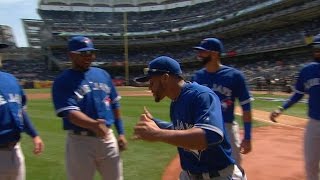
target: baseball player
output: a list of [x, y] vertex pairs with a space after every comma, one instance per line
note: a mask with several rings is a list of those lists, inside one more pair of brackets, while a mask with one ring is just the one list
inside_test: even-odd
[[[33, 152], [37, 155], [41, 153], [44, 149], [44, 145], [42, 140], [38, 134], [27, 114], [25, 109], [26, 105], [26, 97], [23, 90], [19, 84], [18, 80], [11, 74], [0, 71], [0, 160], [0, 180], [26, 180], [26, 174], [24, 156], [21, 149], [19, 141], [20, 141], [22, 131], [27, 133], [32, 139], [34, 146]], [[0, 48], [4, 48], [8, 46], [4, 44], [0, 44]]]
[[314, 37], [314, 41], [311, 45], [313, 52], [314, 62], [308, 64], [302, 68], [300, 72], [297, 80], [295, 86], [294, 94], [281, 106], [276, 110], [271, 113], [270, 118], [272, 121], [276, 122], [275, 118], [279, 116], [282, 112], [290, 107], [301, 99], [306, 92], [309, 96], [308, 105], [308, 111], [309, 121], [306, 127], [305, 131], [304, 144], [304, 148], [305, 166], [307, 178], [309, 180], [316, 180], [320, 179], [319, 174], [320, 152], [320, 33], [318, 35]]
[[[216, 38], [207, 38], [202, 40], [200, 44], [194, 48], [198, 52], [197, 56], [201, 61], [204, 67], [196, 72], [193, 76], [192, 80], [213, 90], [218, 96], [221, 102], [223, 118], [227, 133], [230, 139], [232, 150], [232, 155], [236, 161], [236, 163], [240, 168], [241, 162], [241, 158], [240, 153], [246, 154], [251, 151], [251, 122], [252, 118], [251, 111], [251, 102], [253, 99], [249, 92], [246, 84], [244, 75], [239, 71], [233, 68], [221, 64], [220, 59], [221, 53], [225, 52], [222, 42]], [[235, 101], [237, 98], [242, 108], [242, 118], [244, 125], [244, 137], [242, 141], [240, 141], [239, 126], [234, 119], [235, 119], [234, 113]]]
[[171, 99], [170, 112], [171, 123], [154, 118], [145, 107], [145, 112], [141, 115], [140, 120], [134, 128], [134, 134], [137, 139], [149, 141], [158, 141], [177, 146], [180, 157], [181, 165], [183, 170], [180, 175], [180, 180], [209, 180], [246, 179], [236, 165], [234, 160], [231, 155], [231, 147], [225, 135], [225, 130], [223, 123], [219, 98], [208, 88], [195, 83], [185, 82], [182, 77], [182, 73], [179, 63], [175, 60], [166, 56], [160, 56], [149, 63], [147, 75], [136, 80], [139, 82], [144, 82], [149, 81], [149, 88], [152, 92], [156, 103], [167, 97]]
[[[102, 69], [91, 67], [90, 66], [95, 57], [96, 50], [90, 38], [82, 36], [75, 36], [68, 41], [69, 55], [72, 62], [72, 68], [64, 71], [55, 79], [52, 89], [53, 102], [56, 110], [56, 114], [63, 119], [63, 128], [67, 131], [66, 156], [66, 163], [67, 175], [69, 180], [88, 180], [93, 179], [96, 168], [104, 180], [123, 180], [122, 167], [119, 151], [126, 149], [127, 143], [124, 133], [123, 123], [120, 116], [120, 107], [119, 103], [120, 97], [117, 92], [108, 73]], [[118, 134], [118, 144], [111, 127], [114, 123]]]

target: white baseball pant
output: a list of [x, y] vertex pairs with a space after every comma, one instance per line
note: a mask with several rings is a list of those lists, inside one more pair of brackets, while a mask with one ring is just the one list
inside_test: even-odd
[[24, 156], [23, 154], [19, 143], [18, 142], [12, 150], [0, 149], [0, 180], [24, 180], [26, 179], [25, 170], [25, 163]]
[[239, 127], [238, 123], [235, 121], [231, 122], [233, 123], [224, 123], [228, 137], [229, 137], [229, 141], [231, 145], [232, 152], [232, 156], [236, 162], [236, 163], [240, 168], [241, 166], [241, 160], [240, 149], [241, 139], [240, 141]]
[[245, 176], [237, 166], [238, 165], [231, 165], [226, 168], [222, 170], [219, 171], [220, 176], [218, 177], [214, 177], [210, 178], [208, 174], [209, 173], [203, 173], [202, 178], [197, 177], [197, 178], [191, 175], [186, 171], [185, 170], [181, 171], [180, 175], [179, 180], [231, 180], [229, 179], [236, 180], [247, 180], [246, 176]]
[[309, 118], [305, 131], [304, 144], [304, 146], [305, 168], [307, 177], [307, 180], [319, 180], [319, 173], [320, 153], [320, 121]]
[[69, 180], [93, 180], [96, 169], [101, 175], [103, 180], [123, 180], [122, 167], [122, 160], [121, 162], [117, 141], [111, 129], [109, 129], [108, 139], [79, 135], [68, 133], [67, 137], [66, 148], [66, 162], [67, 176]]

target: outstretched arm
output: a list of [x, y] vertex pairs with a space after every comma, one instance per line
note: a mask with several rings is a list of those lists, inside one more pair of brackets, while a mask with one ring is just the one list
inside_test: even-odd
[[301, 100], [301, 98], [305, 95], [299, 92], [295, 92], [290, 98], [289, 100], [288, 100], [282, 105], [283, 109], [284, 110], [289, 108], [300, 100]]
[[138, 123], [135, 127], [134, 129], [134, 133], [136, 138], [148, 141], [158, 141], [163, 142], [187, 149], [192, 149], [201, 150], [206, 149], [208, 145], [206, 140], [205, 131], [200, 128], [193, 128], [185, 130], [168, 130], [160, 129], [155, 122], [148, 118], [146, 114], [142, 114]]
[[274, 122], [276, 122], [275, 118], [279, 116], [285, 110], [289, 108], [296, 103], [304, 96], [305, 90], [304, 74], [308, 70], [303, 68], [300, 72], [296, 82], [295, 84], [294, 93], [283, 105], [278, 107], [278, 109], [274, 110], [270, 115], [270, 119]]
[[270, 115], [271, 122], [272, 121], [277, 123], [276, 118], [281, 115], [283, 111], [289, 108], [300, 100], [304, 95], [304, 94], [299, 92], [295, 92], [283, 105], [278, 107], [278, 109], [274, 110]]
[[165, 121], [158, 119], [154, 118], [150, 112], [148, 111], [146, 107], [144, 107], [144, 115], [145, 113], [148, 118], [153, 120], [160, 129], [165, 129], [169, 130], [173, 129], [173, 124], [170, 122]]

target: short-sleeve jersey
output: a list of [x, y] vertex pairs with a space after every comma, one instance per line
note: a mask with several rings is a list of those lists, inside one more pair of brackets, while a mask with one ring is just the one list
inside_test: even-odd
[[58, 116], [63, 118], [63, 126], [65, 130], [84, 130], [84, 129], [71, 123], [68, 118], [68, 113], [72, 110], [76, 110], [82, 112], [88, 116], [93, 119], [106, 119], [106, 126], [111, 126], [114, 122], [113, 109], [118, 108], [119, 106], [119, 102], [120, 97], [117, 92], [108, 73], [100, 68], [90, 67], [87, 71], [83, 72], [70, 69], [66, 70], [60, 75], [55, 79], [52, 89], [53, 102]]
[[26, 97], [23, 91], [16, 78], [12, 75], [8, 73], [2, 72], [0, 70], [0, 144], [14, 141], [18, 141], [20, 138], [20, 134], [23, 130], [24, 126], [24, 123], [22, 115], [22, 110], [26, 103]]
[[239, 71], [233, 68], [223, 65], [218, 71], [213, 73], [209, 73], [205, 68], [197, 71], [192, 78], [192, 80], [200, 84], [208, 87], [214, 91], [219, 97], [221, 102], [224, 121], [225, 122], [229, 123], [233, 122], [234, 118], [234, 113], [235, 99], [238, 98], [240, 104], [245, 111], [251, 110], [250, 104], [253, 99], [250, 94], [247, 86], [245, 80], [244, 75]]
[[312, 62], [303, 67], [300, 72], [295, 86], [295, 92], [301, 94], [305, 94], [303, 93], [309, 94], [308, 107], [308, 116], [316, 120], [320, 120], [320, 63], [318, 62]]
[[[208, 88], [200, 85], [195, 82], [191, 83], [189, 82], [184, 85], [178, 98], [174, 101], [172, 101], [170, 108], [170, 116], [175, 130], [180, 130], [189, 129], [193, 127], [201, 128], [205, 131], [208, 144], [208, 148], [202, 151], [182, 148], [178, 147], [182, 169], [196, 173], [207, 172], [216, 170], [220, 170], [235, 162], [234, 161], [231, 156], [231, 148], [226, 135], [221, 112], [221, 107], [219, 99], [215, 94], [215, 93]], [[217, 135], [221, 136], [221, 141], [218, 143], [212, 141], [212, 136]]]

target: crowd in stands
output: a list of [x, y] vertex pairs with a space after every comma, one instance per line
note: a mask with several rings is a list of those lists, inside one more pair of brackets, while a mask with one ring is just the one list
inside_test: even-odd
[[[239, 69], [244, 73], [251, 90], [267, 90], [267, 88], [272, 86], [272, 90], [284, 91], [290, 93], [292, 89], [292, 85], [294, 84], [297, 73], [304, 65], [312, 60], [312, 57], [308, 54], [303, 53], [301, 54], [289, 55], [276, 58], [276, 57], [268, 59], [252, 59], [243, 61], [235, 59], [223, 61], [223, 64]], [[11, 73], [17, 77], [21, 81], [40, 81], [53, 80], [56, 76], [58, 72], [51, 72], [47, 70], [47, 66], [45, 62], [41, 60], [30, 60], [27, 59], [23, 60], [5, 60], [2, 62], [3, 68], [0, 70]], [[185, 77], [188, 80], [196, 70], [202, 68], [199, 62], [195, 67], [183, 69]], [[123, 73], [119, 72], [115, 74], [111, 74], [111, 76], [117, 76], [117, 79], [121, 79], [121, 84], [124, 84], [123, 77]], [[140, 71], [135, 72], [130, 72], [130, 79], [142, 75]], [[131, 62], [140, 64], [145, 66], [146, 62]], [[177, 55], [165, 53], [163, 54], [176, 57]], [[192, 53], [194, 60], [196, 62], [195, 53]], [[146, 57], [148, 62], [152, 57]]]
[[318, 34], [320, 31], [320, 24], [318, 19], [314, 19], [316, 20], [309, 21], [288, 27], [284, 27], [279, 29], [274, 29], [270, 31], [264, 32], [255, 32], [235, 38], [229, 39], [225, 39], [225, 48], [229, 51], [236, 51], [238, 54], [249, 53], [266, 50], [284, 48], [288, 48], [292, 47], [306, 44], [306, 38]]
[[[189, 7], [179, 8], [158, 11], [140, 12], [128, 12], [128, 32], [143, 32], [164, 30], [177, 31], [187, 26], [191, 26], [195, 24], [210, 22], [215, 19], [227, 19], [231, 14], [234, 18], [234, 15], [247, 8], [252, 8], [261, 3], [269, 2], [271, 0], [231, 0], [219, 1], [215, 0], [209, 2], [197, 4]], [[192, 45], [177, 46], [169, 43], [172, 41], [182, 42], [184, 40], [194, 40], [209, 37], [213, 34], [243, 27], [247, 24], [254, 24], [258, 22], [271, 20], [274, 17], [283, 15], [286, 13], [294, 13], [297, 9], [302, 8], [306, 5], [310, 5], [317, 0], [311, 0], [301, 4], [301, 7], [285, 7], [283, 9], [247, 18], [215, 28], [201, 31], [201, 30], [186, 34], [175, 34], [163, 36], [148, 36], [143, 40], [143, 36], [129, 37], [132, 46], [129, 46], [129, 65], [142, 65], [154, 58], [160, 55], [165, 55], [170, 56], [184, 63], [197, 61], [195, 57], [196, 53], [192, 51]], [[283, 49], [306, 46], [308, 38], [320, 32], [320, 20], [315, 18], [296, 23], [292, 22], [287, 26], [283, 25], [276, 28], [268, 28], [256, 31], [251, 29], [251, 32], [241, 32], [240, 35], [233, 37], [220, 37], [224, 43], [227, 57], [240, 55], [253, 54], [261, 52]], [[274, 85], [280, 88], [289, 87], [293, 84], [297, 72], [304, 64], [312, 59], [309, 55], [302, 54], [283, 57], [277, 57], [269, 59], [259, 59], [244, 63], [235, 61], [224, 63], [237, 68], [243, 71], [251, 87], [255, 89], [265, 89], [267, 85]], [[118, 38], [110, 36], [110, 40], [121, 41], [121, 35], [123, 32], [123, 13], [115, 12], [111, 13], [89, 12], [53, 11], [40, 11], [41, 16], [47, 19], [51, 24], [52, 32], [119, 33]], [[97, 52], [97, 58], [95, 62], [103, 62], [112, 65], [117, 65], [122, 66], [124, 63], [124, 55], [121, 50], [117, 51], [108, 50], [107, 47]], [[50, 54], [53, 57], [64, 62], [68, 61], [67, 52], [62, 49], [53, 49]], [[139, 48], [133, 46], [135, 42], [142, 44], [161, 42], [169, 42], [153, 46], [153, 48], [147, 46]], [[188, 78], [193, 74], [195, 69], [188, 69], [186, 73]], [[23, 72], [29, 74], [33, 74], [37, 71], [31, 72]]]
[[[268, 1], [269, 0], [250, 0], [246, 1], [240, 0], [228, 0], [224, 1], [212, 1], [204, 3], [200, 3], [192, 6], [171, 9], [142, 12], [127, 12], [128, 22], [128, 32], [141, 32], [165, 30], [172, 31], [186, 26], [209, 21], [218, 18], [224, 18], [229, 15], [249, 7]], [[123, 12], [118, 12], [107, 13], [103, 12], [86, 12], [82, 11], [78, 12], [66, 11], [57, 11], [39, 10], [40, 14], [44, 20], [51, 23], [53, 32], [91, 32], [114, 33], [123, 32]]]
[[[313, 20], [308, 21], [291, 26], [262, 32], [255, 32], [236, 37], [230, 38], [226, 37], [222, 39], [224, 44], [227, 56], [243, 54], [249, 54], [273, 50], [289, 48], [300, 46], [304, 46], [307, 44], [306, 39], [320, 32], [320, 22], [317, 18]], [[175, 58], [182, 62], [195, 61], [195, 53], [191, 50], [193, 45], [185, 46], [170, 45], [168, 42], [165, 46], [162, 44], [152, 48], [148, 47], [145, 47], [138, 49], [132, 46], [132, 49], [129, 45], [129, 64], [135, 64], [144, 63], [155, 57], [162, 55], [167, 55]], [[102, 49], [98, 52], [96, 61], [99, 62], [114, 63], [124, 61], [124, 53], [120, 52], [109, 51], [107, 46], [106, 50]], [[62, 61], [68, 61], [66, 50], [57, 49], [53, 49], [52, 53], [54, 57]]]
[[8, 59], [2, 61], [2, 65], [1, 70], [12, 74], [18, 79], [22, 81], [34, 81], [38, 80], [40, 81], [51, 80], [55, 79], [56, 73], [48, 71], [46, 63], [42, 60], [27, 59], [15, 60]]
[[[312, 56], [304, 54], [298, 55], [291, 55], [287, 56], [282, 59], [256, 59], [248, 61], [243, 62], [239, 61], [223, 61], [223, 64], [236, 68], [243, 72], [246, 78], [248, 84], [251, 90], [267, 90], [271, 87], [273, 91], [282, 91], [290, 93], [296, 80], [297, 74], [302, 67], [311, 61], [312, 61]], [[201, 66], [197, 67], [184, 70], [187, 71], [184, 73], [187, 79], [191, 77], [195, 72], [197, 70], [201, 68]]]
[[[194, 58], [195, 54], [192, 50], [192, 46], [188, 47], [190, 48], [185, 50], [186, 46], [182, 47], [171, 47], [159, 46], [161, 47], [153, 48], [146, 48], [135, 49], [129, 50], [129, 55], [128, 59], [130, 64], [144, 64], [150, 60], [151, 59], [161, 55], [164, 55], [173, 57], [182, 62], [194, 61]], [[96, 52], [96, 60], [94, 61], [101, 62], [112, 63], [123, 62], [124, 60], [124, 56], [123, 52], [119, 51], [119, 52], [110, 51], [110, 49], [98, 49], [100, 50]], [[67, 52], [64, 50], [60, 49], [56, 49], [52, 51], [53, 56], [61, 61], [69, 61], [68, 59]]]

